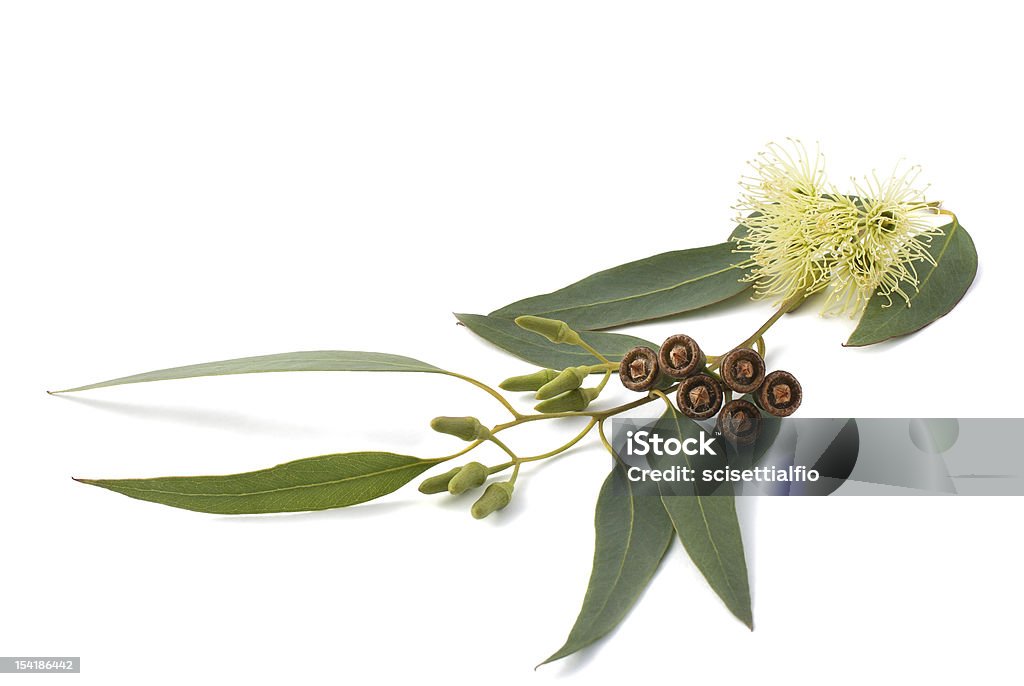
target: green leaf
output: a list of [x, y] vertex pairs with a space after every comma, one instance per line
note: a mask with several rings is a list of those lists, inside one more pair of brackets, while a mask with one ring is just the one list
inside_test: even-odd
[[222, 514], [254, 514], [319, 510], [344, 507], [368, 501], [393, 492], [438, 462], [385, 452], [354, 452], [328, 455], [297, 460], [259, 471], [217, 476], [169, 477], [142, 479], [75, 479], [80, 482], [105, 488], [133, 498], [195, 511]]
[[977, 252], [969, 234], [957, 221], [944, 227], [946, 234], [932, 241], [929, 251], [937, 265], [924, 264], [918, 270], [920, 282], [918, 291], [911, 293], [909, 305], [897, 297], [893, 298], [892, 305], [887, 307], [887, 298], [876, 294], [871, 297], [857, 327], [846, 342], [845, 346], [865, 346], [912, 333], [921, 329], [949, 312], [962, 298], [973, 281], [977, 271]]
[[211, 376], [258, 373], [306, 371], [352, 371], [449, 373], [441, 369], [408, 357], [383, 353], [351, 351], [301, 351], [296, 352], [249, 357], [163, 369], [52, 392], [61, 393], [81, 391], [104, 387], [155, 381]]
[[701, 308], [734, 296], [749, 288], [750, 284], [739, 281], [747, 272], [736, 265], [745, 258], [733, 253], [734, 243], [727, 242], [710, 246], [664, 253], [604, 270], [554, 292], [521, 300], [494, 311], [491, 316], [512, 319], [521, 315], [533, 315], [563, 320], [576, 330], [595, 330], [668, 316]]
[[[512, 320], [494, 316], [470, 314], [455, 314], [459, 321], [476, 334], [502, 349], [526, 361], [539, 366], [557, 369], [595, 363], [596, 359], [591, 354], [576, 346], [553, 343], [539, 335], [524, 330], [515, 325]], [[625, 352], [636, 346], [642, 345], [658, 349], [657, 345], [643, 339], [627, 335], [596, 332], [580, 332], [583, 339], [611, 360], [620, 359]]]
[[595, 516], [596, 541], [593, 568], [581, 611], [564, 645], [541, 664], [546, 664], [574, 653], [596, 641], [617, 626], [633, 606], [653, 576], [672, 540], [672, 525], [659, 499], [649, 495], [637, 495], [634, 484], [626, 477], [625, 468], [621, 463], [616, 463], [603, 485], [598, 498]]
[[[712, 495], [699, 494], [692, 483], [663, 481], [658, 484], [663, 504], [684, 547], [711, 587], [736, 617], [753, 630], [752, 608], [747, 570], [740, 528], [731, 487], [727, 484]], [[656, 426], [657, 432], [664, 438], [674, 437], [680, 440], [699, 437], [701, 426], [686, 418], [669, 411]], [[692, 459], [684, 454], [686, 466], [694, 467]], [[666, 463], [651, 466], [664, 469]]]

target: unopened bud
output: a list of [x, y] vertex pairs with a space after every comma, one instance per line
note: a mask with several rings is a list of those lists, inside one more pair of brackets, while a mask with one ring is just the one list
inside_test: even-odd
[[514, 392], [535, 391], [545, 384], [551, 381], [559, 375], [559, 371], [551, 369], [543, 369], [536, 372], [525, 375], [511, 377], [501, 382], [498, 386], [504, 390]]
[[579, 334], [571, 328], [563, 321], [528, 315], [518, 317], [514, 320], [516, 325], [523, 329], [540, 335], [555, 343], [573, 344], [577, 345], [582, 342]]
[[450, 480], [447, 486], [448, 491], [453, 495], [457, 495], [480, 486], [485, 482], [488, 476], [488, 468], [479, 462], [470, 462], [460, 468], [457, 472]]
[[436, 494], [448, 491], [449, 483], [456, 474], [460, 471], [461, 467], [457, 467], [445, 473], [427, 478], [420, 484], [418, 489], [421, 493], [428, 494]]
[[491, 432], [474, 417], [436, 417], [429, 423], [432, 429], [439, 432], [455, 436], [465, 441], [484, 440], [491, 436]]
[[508, 505], [512, 498], [514, 487], [510, 482], [498, 482], [492, 484], [485, 490], [483, 494], [473, 505], [471, 509], [472, 516], [477, 519], [481, 519], [486, 517], [496, 511], [502, 509]]
[[545, 413], [571, 412], [585, 410], [598, 395], [600, 391], [596, 388], [582, 389], [578, 388], [549, 399], [545, 400], [537, 404], [535, 408], [538, 412]]
[[559, 395], [563, 393], [580, 387], [586, 379], [589, 373], [589, 367], [585, 366], [571, 367], [564, 370], [553, 379], [537, 390], [535, 397], [538, 400], [545, 400]]

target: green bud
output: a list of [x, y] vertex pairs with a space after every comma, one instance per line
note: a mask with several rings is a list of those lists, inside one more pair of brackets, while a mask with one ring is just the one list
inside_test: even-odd
[[530, 374], [512, 377], [505, 380], [498, 385], [501, 389], [514, 392], [535, 391], [558, 376], [559, 371], [551, 369], [543, 369]]
[[553, 398], [542, 401], [535, 406], [536, 411], [543, 413], [551, 413], [581, 411], [587, 408], [592, 401], [598, 396], [599, 392], [597, 388], [589, 388], [585, 389], [575, 389]]
[[456, 474], [460, 471], [461, 467], [456, 467], [448, 472], [425, 479], [420, 485], [418, 489], [421, 493], [428, 494], [436, 494], [448, 491], [449, 483]]
[[586, 379], [589, 373], [589, 367], [585, 366], [571, 367], [564, 370], [553, 379], [537, 390], [535, 397], [538, 400], [545, 400], [559, 395], [563, 393], [580, 387]]
[[498, 482], [490, 485], [483, 494], [473, 505], [471, 509], [471, 513], [474, 518], [479, 519], [485, 518], [492, 513], [507, 506], [511, 500], [514, 488], [512, 482]]
[[487, 467], [478, 462], [471, 462], [458, 469], [457, 473], [451, 478], [447, 486], [448, 491], [453, 495], [457, 495], [480, 486], [485, 482], [489, 474]]
[[523, 329], [540, 335], [555, 343], [560, 343], [577, 345], [581, 343], [581, 339], [578, 333], [573, 330], [563, 321], [528, 315], [518, 317], [514, 320], [516, 325]]
[[491, 432], [474, 417], [442, 417], [435, 417], [430, 423], [432, 429], [439, 432], [455, 436], [465, 441], [484, 440], [491, 436]]

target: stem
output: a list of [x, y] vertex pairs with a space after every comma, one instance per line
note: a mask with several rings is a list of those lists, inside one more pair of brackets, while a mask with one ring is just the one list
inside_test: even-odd
[[476, 440], [463, 449], [453, 454], [435, 459], [439, 463], [448, 461], [462, 456], [466, 454], [483, 443], [483, 440]]
[[600, 440], [606, 449], [616, 461], [621, 460], [608, 440], [604, 430], [604, 418], [598, 422], [598, 429]]
[[[769, 329], [785, 314], [789, 312], [802, 302], [805, 297], [802, 295], [798, 295], [784, 302], [774, 314], [755, 332], [745, 340], [734, 347], [733, 349], [749, 347], [759, 339], [762, 339], [764, 333]], [[714, 358], [714, 361], [709, 363], [707, 369], [711, 371], [718, 368], [720, 364], [721, 356]]]
[[654, 395], [661, 398], [665, 403], [669, 411], [675, 414], [675, 409], [667, 395], [658, 389], [655, 389], [650, 392]]
[[597, 419], [591, 419], [582, 431], [567, 443], [555, 449], [545, 453], [529, 457], [517, 458], [517, 460], [504, 463], [490, 468], [489, 472], [492, 474], [502, 471], [512, 466], [517, 462], [522, 463], [537, 461], [553, 457], [565, 452], [576, 444], [586, 436], [597, 423]]
[[513, 473], [509, 481], [510, 484], [514, 484], [518, 476], [521, 460], [508, 446], [499, 439], [493, 436], [489, 439], [498, 446], [512, 458], [511, 463], [513, 466]]
[[608, 365], [619, 367], [610, 361], [610, 360], [580, 337], [578, 345], [585, 350], [593, 355], [602, 362]]
[[524, 416], [519, 412], [496, 390], [484, 383], [470, 377], [460, 374], [452, 372], [445, 372], [449, 375], [467, 382], [485, 391], [497, 400], [517, 419]]

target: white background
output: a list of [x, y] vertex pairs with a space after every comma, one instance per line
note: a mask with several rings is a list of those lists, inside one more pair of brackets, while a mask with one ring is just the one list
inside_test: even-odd
[[[176, 364], [302, 349], [362, 349], [403, 353], [495, 382], [527, 368], [456, 326], [451, 311], [483, 312], [632, 258], [720, 241], [729, 232], [737, 178], [764, 143], [790, 136], [822, 143], [834, 181], [906, 160], [924, 165], [931, 198], [945, 200], [973, 234], [982, 263], [977, 282], [954, 313], [912, 338], [863, 350], [840, 347], [854, 324], [801, 312], [782, 321], [768, 338], [770, 365], [797, 372], [807, 393], [802, 416], [1019, 416], [1016, 373], [993, 362], [1019, 331], [1021, 17], [994, 3], [761, 3], [203, 2], [7, 2], [0, 10], [0, 211], [3, 308], [0, 489], [0, 655], [82, 655], [84, 683], [357, 683], [412, 680], [453, 683], [637, 683], [655, 678], [707, 682], [1020, 682], [1020, 498], [864, 498], [743, 501], [757, 628], [748, 633], [722, 606], [677, 547], [621, 630], [585, 655], [533, 672], [532, 667], [561, 644], [579, 609], [591, 563], [593, 502], [609, 461], [594, 444], [525, 474], [511, 508], [482, 523], [469, 518], [469, 499], [420, 496], [413, 488], [353, 510], [266, 517], [218, 517], [165, 508], [76, 484], [70, 478], [240, 472], [325, 452], [378, 448], [431, 457], [458, 447], [425, 427], [433, 415], [475, 413], [496, 422], [501, 408], [456, 380], [426, 375], [297, 374], [191, 380], [49, 398], [43, 391]], [[759, 303], [635, 328], [653, 340], [683, 330], [718, 352], [746, 336], [770, 311]], [[524, 453], [554, 442], [563, 428], [511, 437]]]

